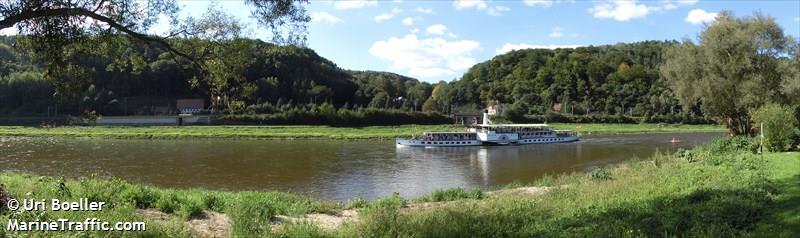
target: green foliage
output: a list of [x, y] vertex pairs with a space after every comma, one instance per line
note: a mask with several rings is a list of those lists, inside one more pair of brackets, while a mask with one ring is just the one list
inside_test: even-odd
[[750, 113], [757, 129], [761, 130], [760, 125], [763, 124], [764, 144], [766, 150], [773, 151], [783, 151], [789, 148], [792, 143], [794, 132], [798, 125], [798, 121], [793, 115], [791, 107], [774, 104], [768, 104]]
[[481, 199], [485, 197], [482, 191], [478, 188], [467, 190], [461, 188], [450, 188], [452, 189], [436, 190], [428, 194], [415, 199], [415, 201], [420, 202], [437, 202], [450, 201], [464, 199]]
[[369, 211], [379, 211], [394, 210], [402, 208], [407, 206], [408, 201], [404, 198], [400, 197], [398, 193], [394, 193], [388, 197], [375, 200], [366, 205], [366, 209]]
[[253, 194], [251, 195], [243, 196], [239, 202], [238, 200], [229, 212], [229, 215], [233, 224], [233, 237], [263, 237], [270, 234], [270, 223], [272, 216], [276, 213], [270, 202], [264, 197], [258, 194]]
[[732, 137], [725, 137], [717, 138], [713, 140], [708, 144], [701, 146], [700, 148], [717, 154], [722, 153], [734, 152], [739, 151], [756, 152], [758, 145], [757, 143], [754, 143], [753, 139], [746, 136], [734, 136]]
[[676, 151], [675, 156], [677, 157], [685, 160], [690, 163], [695, 161], [694, 155], [693, 155], [691, 150], [686, 150], [682, 148], [680, 148]]
[[609, 180], [612, 178], [611, 175], [611, 171], [605, 166], [596, 166], [591, 169], [589, 174], [592, 179], [601, 180]]
[[725, 123], [733, 134], [748, 134], [752, 132], [748, 112], [768, 103], [785, 103], [791, 100], [789, 96], [780, 92], [781, 85], [788, 85], [799, 73], [786, 66], [793, 64], [791, 59], [785, 56], [791, 54], [796, 45], [789, 36], [784, 35], [783, 31], [773, 18], [758, 12], [751, 17], [737, 18], [729, 12], [721, 12], [716, 18], [715, 23], [707, 26], [699, 37], [699, 45], [687, 39], [681, 44], [669, 48], [665, 56], [666, 60], [661, 67], [661, 73], [667, 80], [685, 107], [700, 105], [703, 113], [713, 117], [721, 123]]
[[251, 107], [243, 110], [253, 112], [259, 111], [272, 112], [269, 114], [235, 114], [225, 115], [220, 118], [224, 124], [274, 124], [317, 125], [391, 125], [414, 124], [445, 124], [451, 122], [450, 118], [438, 113], [411, 112], [395, 109], [365, 108], [351, 109], [340, 108], [339, 110], [334, 109], [332, 105], [324, 103], [320, 105], [313, 104], [290, 106], [292, 105], [284, 105], [280, 111], [272, 109], [275, 107], [263, 105]]
[[169, 214], [176, 212], [181, 208], [182, 200], [174, 193], [166, 193], [159, 197], [155, 204], [155, 208], [162, 212]]
[[159, 199], [159, 194], [147, 187], [143, 186], [132, 186], [122, 192], [120, 196], [122, 200], [130, 203], [137, 208], [144, 209], [153, 207]]
[[226, 205], [223, 199], [216, 195], [211, 193], [205, 193], [201, 198], [201, 203], [204, 209], [206, 209], [214, 211], [221, 212]]
[[350, 199], [344, 204], [345, 209], [357, 209], [366, 207], [369, 203], [368, 201], [360, 197], [354, 197]]
[[204, 214], [204, 210], [201, 204], [198, 202], [194, 200], [187, 200], [182, 202], [180, 206], [180, 210], [178, 212], [181, 216], [183, 218], [186, 220], [190, 220], [194, 218], [198, 218], [202, 216]]

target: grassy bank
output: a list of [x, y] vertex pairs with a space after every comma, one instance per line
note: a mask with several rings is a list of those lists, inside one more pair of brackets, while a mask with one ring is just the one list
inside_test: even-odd
[[[0, 126], [0, 136], [57, 136], [80, 137], [116, 138], [144, 138], [163, 139], [186, 138], [321, 138], [344, 139], [389, 139], [397, 137], [407, 137], [413, 135], [418, 135], [426, 131], [462, 131], [463, 127], [448, 125], [406, 125], [402, 126], [339, 127], [321, 126], [186, 126], [182, 127], [166, 126], [123, 127], [97, 126], [69, 126], [48, 128], [15, 126]], [[713, 125], [685, 125], [663, 124], [579, 124], [557, 123], [551, 125], [557, 129], [566, 129], [578, 131], [584, 134], [652, 133], [661, 132], [724, 132], [724, 127]]]
[[[800, 228], [800, 153], [770, 153], [762, 157], [750, 153], [748, 144], [725, 141], [671, 155], [662, 154], [612, 167], [598, 167], [587, 173], [579, 173], [543, 178], [531, 184], [511, 184], [507, 188], [492, 192], [458, 189], [439, 191], [411, 200], [395, 196], [373, 201], [356, 199], [343, 203], [324, 201], [278, 192], [219, 192], [196, 189], [178, 190], [149, 187], [117, 180], [82, 179], [64, 181], [56, 178], [10, 173], [0, 173], [0, 181], [12, 196], [19, 198], [28, 193], [34, 198], [58, 198], [72, 201], [84, 197], [110, 203], [110, 208], [98, 213], [53, 212], [44, 214], [26, 213], [20, 214], [4, 213], [0, 218], [5, 223], [9, 218], [32, 219], [68, 218], [78, 220], [93, 217], [113, 221], [146, 221], [148, 230], [144, 232], [115, 233], [115, 236], [156, 237], [187, 237], [196, 235], [186, 222], [211, 213], [220, 213], [230, 218], [231, 235], [235, 237], [562, 237], [612, 237], [677, 236], [723, 237], [736, 236], [767, 237], [799, 237]], [[357, 217], [334, 229], [324, 229], [315, 220], [297, 220], [283, 223], [276, 230], [270, 222], [281, 216], [302, 217], [306, 214], [328, 214], [340, 217], [345, 210], [357, 212]], [[159, 221], [142, 213], [143, 209], [162, 211], [174, 219]], [[78, 234], [67, 233], [34, 233], [43, 236], [73, 236]], [[19, 235], [15, 233], [6, 233], [0, 228], [0, 237]], [[103, 236], [107, 233], [87, 233], [88, 236]]]

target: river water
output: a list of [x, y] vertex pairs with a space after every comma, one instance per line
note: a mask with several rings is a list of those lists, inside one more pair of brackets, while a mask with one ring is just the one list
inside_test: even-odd
[[[598, 165], [618, 163], [635, 157], [647, 158], [657, 151], [670, 151], [680, 148], [690, 148], [721, 136], [721, 133], [672, 133], [656, 134], [585, 136], [577, 143], [508, 146], [444, 148], [396, 148], [392, 140], [235, 140], [213, 139], [156, 140], [5, 137], [0, 137], [0, 171], [15, 171], [46, 175], [116, 177], [131, 181], [170, 187], [198, 187], [226, 190], [277, 190], [304, 194], [326, 199], [345, 200], [357, 196], [369, 199], [384, 197], [396, 192], [405, 197], [415, 197], [437, 189], [458, 187], [491, 189], [514, 181], [531, 182], [544, 175], [584, 171]], [[682, 141], [676, 144], [669, 142], [674, 135]]]

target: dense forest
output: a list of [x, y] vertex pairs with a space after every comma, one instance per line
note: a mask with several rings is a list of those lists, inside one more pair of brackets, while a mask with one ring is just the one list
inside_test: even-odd
[[[76, 60], [92, 71], [78, 96], [54, 95], [54, 85], [45, 80], [38, 59], [25, 52], [22, 37], [1, 37], [0, 42], [0, 114], [8, 116], [39, 116], [57, 114], [79, 115], [87, 111], [94, 111], [100, 115], [149, 115], [161, 112], [158, 108], [174, 108], [175, 98], [202, 98], [226, 118], [239, 123], [295, 123], [312, 124], [356, 121], [361, 124], [412, 123], [447, 123], [445, 115], [456, 112], [478, 112], [488, 105], [501, 104], [505, 110], [501, 116], [510, 121], [646, 122], [668, 122], [701, 123], [708, 121], [698, 106], [683, 107], [659, 72], [666, 49], [679, 43], [675, 41], [650, 41], [626, 44], [582, 47], [574, 49], [529, 49], [512, 51], [473, 66], [457, 81], [431, 84], [393, 73], [345, 70], [307, 48], [275, 45], [257, 40], [242, 40], [226, 44], [245, 44], [248, 61], [241, 66], [243, 79], [227, 86], [227, 90], [214, 90], [215, 85], [198, 83], [195, 79], [199, 73], [187, 62], [155, 47], [144, 46], [134, 49], [143, 57], [135, 63], [121, 66], [109, 58], [89, 54]], [[364, 119], [364, 114], [373, 115]], [[391, 118], [406, 118], [398, 121]]]
[[[204, 98], [208, 105], [215, 105], [227, 114], [275, 114], [302, 105], [303, 110], [318, 110], [320, 105], [327, 104], [336, 109], [389, 109], [408, 112], [419, 111], [447, 114], [455, 112], [476, 112], [490, 104], [501, 103], [505, 109], [504, 116], [513, 121], [538, 120], [597, 120], [602, 117], [623, 120], [684, 121], [688, 122], [703, 121], [701, 113], [695, 108], [683, 109], [657, 71], [665, 48], [678, 42], [649, 41], [637, 43], [550, 50], [534, 49], [513, 51], [474, 66], [460, 79], [449, 83], [442, 82], [433, 85], [394, 73], [344, 70], [307, 48], [292, 46], [279, 46], [257, 40], [246, 40], [249, 61], [243, 68], [244, 81], [231, 87], [237, 90], [218, 99], [212, 96], [211, 86], [192, 83], [199, 72], [186, 62], [156, 47], [143, 46], [134, 50], [142, 55], [141, 63], [119, 68], [112, 59], [94, 55], [78, 58], [79, 63], [92, 71], [79, 96], [55, 97], [52, 84], [45, 80], [36, 58], [21, 49], [20, 37], [1, 37], [0, 42], [0, 113], [7, 115], [45, 115], [57, 113], [78, 115], [90, 109], [101, 115], [146, 115], [155, 113], [157, 108], [174, 107], [174, 100], [180, 98]], [[561, 105], [559, 111], [553, 110], [556, 103]]]

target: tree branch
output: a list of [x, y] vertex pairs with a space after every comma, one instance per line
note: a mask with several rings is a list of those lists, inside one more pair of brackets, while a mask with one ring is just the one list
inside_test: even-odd
[[122, 25], [110, 18], [82, 8], [57, 8], [55, 9], [49, 9], [30, 11], [23, 11], [18, 14], [0, 20], [0, 29], [12, 27], [17, 23], [44, 17], [56, 17], [81, 16], [88, 17], [107, 24], [111, 27], [121, 32], [125, 33], [134, 38], [147, 42], [155, 43], [160, 45], [172, 53], [187, 59], [195, 64], [195, 65], [200, 66], [196, 59], [189, 55], [175, 49], [167, 42], [161, 38], [140, 33], [133, 31], [127, 26]]

